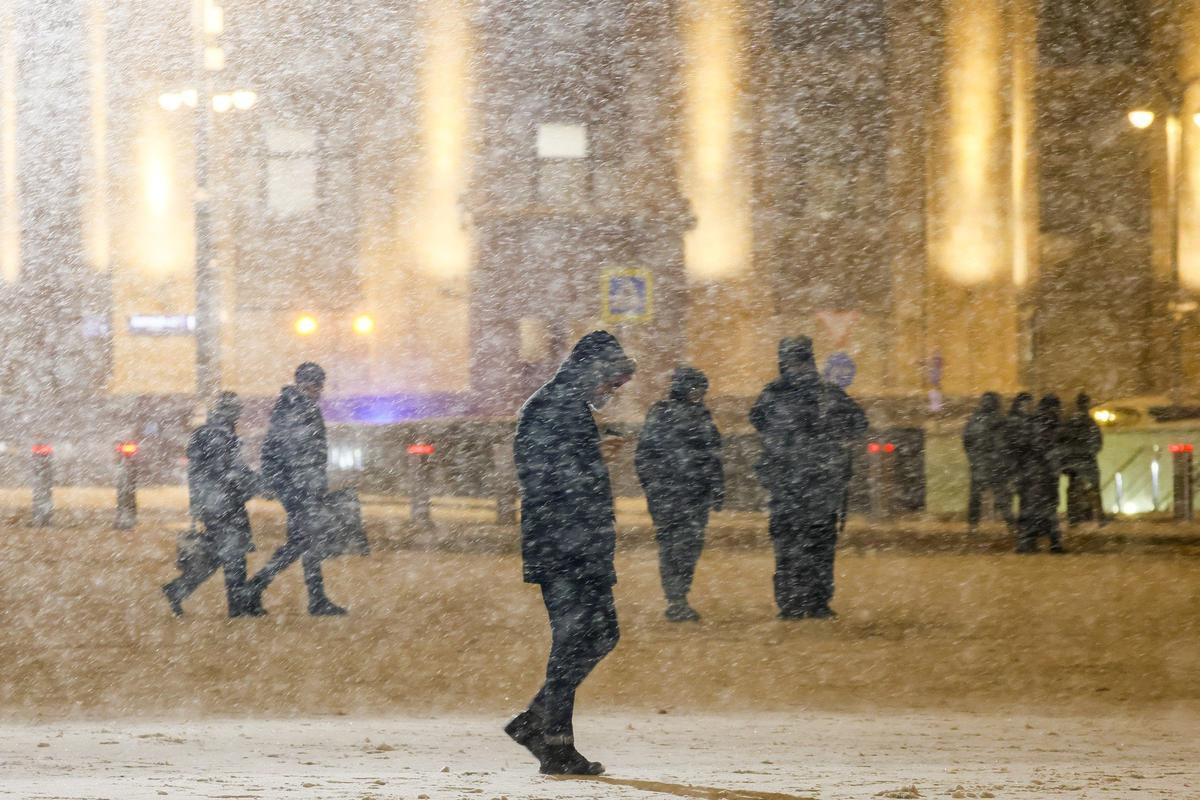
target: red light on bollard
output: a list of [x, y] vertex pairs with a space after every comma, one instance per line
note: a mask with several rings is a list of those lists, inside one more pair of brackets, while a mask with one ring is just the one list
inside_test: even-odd
[[127, 458], [131, 458], [137, 454], [139, 447], [136, 442], [129, 441], [127, 442], [121, 442], [117, 447], [117, 451], [120, 456]]
[[885, 453], [891, 453], [895, 452], [896, 448], [894, 444], [889, 442], [889, 443], [884, 444], [883, 449]]
[[48, 444], [34, 444], [31, 449], [32, 455], [37, 456], [51, 456], [53, 453], [53, 447]]
[[1190, 453], [1194, 451], [1194, 446], [1190, 443], [1179, 443], [1175, 444], [1170, 444], [1168, 448], [1170, 453]]
[[876, 454], [882, 451], [881, 444], [873, 442], [867, 445], [867, 449], [869, 453]]
[[407, 453], [414, 456], [428, 456], [434, 454], [435, 450], [435, 446], [433, 444], [425, 443], [408, 444]]

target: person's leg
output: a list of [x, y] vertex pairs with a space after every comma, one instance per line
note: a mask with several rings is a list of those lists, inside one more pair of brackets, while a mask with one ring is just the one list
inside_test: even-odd
[[247, 574], [246, 559], [243, 554], [225, 556], [222, 563], [227, 600], [228, 611], [231, 616], [238, 616], [247, 612], [249, 608], [246, 595], [246, 578]]
[[322, 560], [318, 555], [307, 551], [302, 557], [303, 573], [308, 596], [308, 606], [310, 614], [319, 615], [339, 616], [347, 613], [345, 609], [333, 603], [325, 594], [321, 564]]
[[1011, 532], [1014, 528], [1016, 520], [1013, 510], [1013, 494], [1009, 481], [998, 479], [992, 482], [992, 489], [995, 504], [998, 514]]
[[552, 631], [552, 645], [547, 663], [545, 683], [530, 705], [530, 709], [542, 719], [546, 744], [571, 744], [573, 740], [573, 709], [576, 689], [593, 669], [615, 646], [620, 636], [610, 587], [563, 581], [543, 585], [542, 590]]
[[972, 470], [970, 474], [969, 483], [969, 490], [967, 514], [967, 523], [969, 530], [974, 531], [978, 526], [981, 514], [982, 494], [983, 485], [976, 471]]
[[252, 599], [261, 595], [277, 575], [301, 557], [309, 547], [305, 529], [304, 509], [300, 504], [285, 503], [287, 534], [286, 542], [279, 547], [268, 561], [247, 583], [247, 594]]
[[680, 568], [679, 577], [682, 598], [685, 602], [692, 585], [696, 568], [704, 546], [706, 529], [709, 513], [707, 506], [700, 505], [686, 520], [682, 528], [682, 535], [677, 554]]
[[775, 557], [774, 590], [777, 606], [781, 615], [786, 616], [796, 614], [801, 610], [797, 602], [796, 562], [798, 557], [798, 535], [796, 513], [780, 504], [770, 509], [769, 530]]
[[1018, 540], [1016, 550], [1021, 553], [1029, 553], [1036, 552], [1038, 548], [1038, 535], [1036, 514], [1030, 501], [1030, 488], [1026, 485], [1021, 485], [1018, 490], [1019, 503], [1018, 522]]
[[681, 593], [680, 584], [680, 550], [679, 545], [681, 534], [680, 515], [672, 508], [668, 508], [661, 501], [655, 503], [652, 509], [652, 516], [656, 531], [656, 542], [658, 546], [660, 574], [660, 578], [664, 596], [668, 604], [675, 604], [682, 600], [686, 592]]
[[813, 597], [813, 614], [825, 615], [831, 612], [830, 604], [834, 594], [836, 546], [837, 539], [836, 516], [822, 522], [816, 533], [815, 545], [817, 564]]

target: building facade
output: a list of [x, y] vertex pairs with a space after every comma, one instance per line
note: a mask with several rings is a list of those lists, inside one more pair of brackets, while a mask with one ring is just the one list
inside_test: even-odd
[[[1088, 391], [1105, 398], [1200, 389], [1200, 340], [1187, 299], [1200, 285], [1200, 234], [1192, 220], [1200, 179], [1198, 56], [1193, 41], [1200, 3], [989, 0], [806, 2], [799, 0], [611, 0], [517, 4], [488, 0], [265, 2], [261, 0], [33, 0], [0, 10], [0, 395], [186, 396], [196, 392], [196, 252], [210, 256], [221, 385], [252, 396], [272, 395], [302, 359], [326, 364], [333, 396], [362, 403], [364, 418], [382, 422], [412, 413], [512, 413], [581, 333], [601, 325], [617, 332], [644, 369], [621, 409], [633, 416], [661, 392], [673, 364], [690, 360], [710, 373], [717, 402], [739, 409], [773, 373], [779, 336], [812, 334], [820, 357], [855, 363], [855, 392], [900, 415], [986, 390]], [[196, 208], [210, 214], [209, 248], [196, 248]], [[1137, 108], [1156, 111], [1155, 122], [1139, 130], [1126, 115]]]

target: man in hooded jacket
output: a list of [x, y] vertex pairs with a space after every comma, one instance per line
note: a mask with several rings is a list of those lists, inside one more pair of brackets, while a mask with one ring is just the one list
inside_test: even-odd
[[1063, 553], [1057, 512], [1059, 499], [1059, 478], [1061, 470], [1061, 401], [1052, 394], [1041, 398], [1024, 431], [1026, 436], [1021, 443], [1020, 468], [1016, 482], [1020, 500], [1018, 523], [1019, 533], [1017, 553], [1032, 553], [1037, 551], [1040, 537], [1044, 536], [1049, 539], [1051, 553]]
[[203, 532], [194, 538], [191, 552], [180, 560], [180, 575], [162, 588], [175, 615], [182, 615], [182, 602], [219, 569], [223, 569], [229, 617], [258, 616], [265, 612], [246, 597], [246, 554], [253, 550], [250, 523], [245, 503], [258, 492], [259, 483], [256, 475], [242, 460], [236, 426], [242, 412], [242, 404], [234, 392], [222, 392], [210, 408], [206, 423], [193, 431], [187, 446], [189, 501], [191, 517], [203, 524]]
[[1103, 446], [1103, 435], [1098, 424], [1091, 415], [1091, 399], [1086, 393], [1079, 393], [1076, 398], [1076, 411], [1064, 422], [1061, 433], [1062, 469], [1069, 479], [1067, 491], [1067, 521], [1072, 526], [1087, 521], [1103, 522], [1104, 518], [1100, 495], [1100, 472], [1098, 462], [1098, 454]]
[[328, 453], [325, 424], [318, 402], [324, 389], [325, 371], [314, 362], [305, 362], [295, 370], [295, 384], [284, 387], [273, 409], [261, 453], [263, 480], [279, 498], [287, 514], [287, 540], [247, 585], [252, 601], [260, 604], [262, 594], [277, 574], [297, 560], [301, 559], [308, 598], [308, 611], [313, 616], [338, 616], [347, 613], [345, 609], [333, 603], [325, 594], [321, 564], [329, 519], [326, 506]]
[[972, 533], [977, 529], [981, 514], [984, 493], [990, 493], [993, 505], [1012, 530], [1015, 523], [1012, 507], [1011, 476], [1006, 457], [1008, 428], [1006, 420], [1001, 410], [1000, 397], [996, 392], [986, 392], [981, 397], [979, 404], [969, 418], [964, 430], [962, 441], [968, 459], [970, 482], [967, 515], [968, 528]]
[[811, 338], [784, 338], [779, 345], [780, 377], [766, 386], [750, 412], [750, 421], [761, 436], [762, 452], [756, 468], [760, 480], [769, 493], [769, 530], [776, 556], [774, 586], [780, 619], [827, 618], [835, 616], [829, 604], [833, 594], [833, 567], [837, 534], [837, 517], [849, 480], [852, 448], [867, 432], [867, 419], [861, 407], [836, 385], [822, 380], [815, 367]]
[[581, 338], [551, 380], [531, 396], [520, 411], [513, 450], [522, 497], [521, 531], [524, 581], [539, 585], [548, 614], [552, 637], [545, 682], [528, 707], [504, 728], [509, 736], [536, 755], [545, 774], [600, 774], [604, 767], [583, 757], [574, 747], [572, 718], [576, 689], [593, 669], [615, 646], [620, 637], [612, 589], [614, 583], [615, 517], [608, 471], [601, 454], [601, 437], [593, 415], [636, 370], [613, 335], [598, 330]]
[[702, 549], [710, 510], [720, 510], [724, 500], [724, 490], [720, 435], [703, 400], [709, 383], [703, 372], [690, 366], [681, 366], [675, 369], [668, 398], [652, 405], [644, 424], [636, 452], [635, 464], [654, 524], [659, 548], [661, 581], [667, 602], [666, 618], [675, 622], [699, 620], [699, 616], [686, 601]]

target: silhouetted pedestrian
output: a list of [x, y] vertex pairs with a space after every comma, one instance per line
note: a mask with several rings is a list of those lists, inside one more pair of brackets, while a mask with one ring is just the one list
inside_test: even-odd
[[242, 412], [242, 404], [234, 392], [222, 392], [210, 408], [206, 422], [192, 433], [187, 444], [189, 504], [191, 518], [202, 526], [202, 530], [194, 530], [185, 535], [179, 558], [180, 575], [162, 587], [174, 614], [182, 615], [182, 602], [218, 569], [223, 570], [229, 617], [262, 615], [263, 611], [246, 593], [246, 554], [254, 549], [246, 502], [257, 493], [259, 483], [254, 473], [242, 460], [236, 426]]
[[506, 733], [538, 758], [543, 774], [601, 774], [603, 766], [587, 760], [575, 749], [572, 722], [576, 689], [593, 669], [615, 646], [620, 636], [612, 589], [617, 580], [614, 566], [615, 520], [608, 469], [601, 455], [600, 434], [593, 415], [634, 373], [635, 365], [611, 334], [597, 330], [580, 339], [552, 379], [533, 394], [520, 410], [514, 446], [514, 455], [522, 498], [521, 530], [524, 581], [540, 586], [553, 637], [543, 685], [528, 707], [505, 727]]
[[962, 438], [969, 465], [969, 497], [967, 513], [968, 528], [973, 533], [978, 527], [984, 494], [989, 494], [995, 510], [1011, 529], [1015, 522], [1012, 509], [1011, 472], [1006, 457], [1008, 446], [1008, 426], [1000, 405], [1000, 396], [993, 391], [982, 395], [978, 406], [968, 419]]
[[325, 594], [321, 565], [330, 518], [326, 507], [328, 454], [325, 424], [318, 402], [325, 384], [325, 371], [315, 363], [307, 362], [296, 368], [294, 385], [284, 387], [273, 409], [267, 433], [262, 446], [262, 478], [283, 504], [287, 517], [287, 540], [248, 584], [249, 595], [257, 601], [276, 575], [295, 561], [301, 559], [308, 598], [308, 612], [316, 616], [344, 615], [347, 610], [331, 602]]
[[709, 380], [699, 369], [681, 365], [675, 370], [667, 399], [655, 403], [648, 413], [636, 451], [635, 464], [655, 527], [660, 559], [660, 575], [667, 603], [666, 618], [675, 622], [699, 620], [699, 615], [686, 601], [702, 549], [710, 510], [720, 510], [724, 501], [724, 490], [720, 435], [704, 402]]
[[1061, 434], [1062, 470], [1068, 477], [1067, 500], [1067, 523], [1072, 526], [1087, 521], [1103, 521], [1103, 512], [1100, 494], [1100, 474], [1097, 456], [1103, 445], [1103, 437], [1100, 427], [1091, 415], [1091, 402], [1088, 394], [1080, 393], [1076, 399], [1076, 409], [1063, 425]]
[[784, 338], [779, 345], [780, 377], [765, 387], [750, 413], [750, 421], [761, 436], [762, 452], [755, 471], [769, 493], [770, 531], [776, 559], [774, 586], [780, 619], [823, 618], [835, 616], [829, 604], [834, 591], [833, 568], [837, 535], [837, 517], [850, 475], [851, 447], [867, 433], [867, 419], [860, 406], [840, 388], [819, 378], [813, 358], [811, 341], [808, 337]]
[[1018, 553], [1037, 552], [1039, 539], [1044, 536], [1049, 538], [1051, 552], [1062, 553], [1058, 516], [1060, 461], [1059, 445], [1061, 422], [1061, 403], [1055, 395], [1046, 395], [1039, 403], [1027, 426], [1027, 435], [1022, 446], [1017, 484], [1020, 500]]

